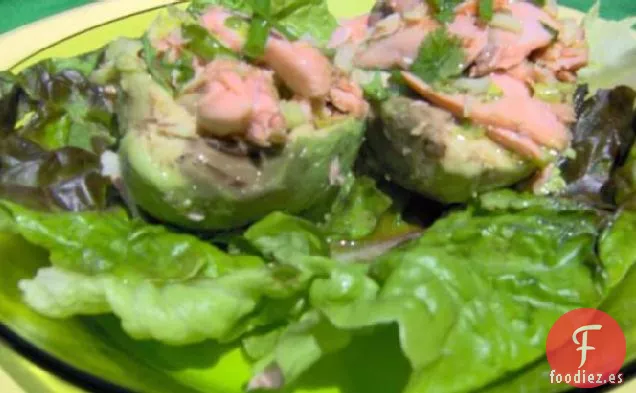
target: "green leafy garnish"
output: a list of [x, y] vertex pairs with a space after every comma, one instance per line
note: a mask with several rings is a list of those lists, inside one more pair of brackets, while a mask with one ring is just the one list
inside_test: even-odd
[[185, 47], [193, 53], [204, 60], [209, 61], [222, 54], [225, 55], [233, 55], [233, 52], [227, 48], [218, 40], [200, 25], [191, 24], [182, 27], [183, 36], [187, 41]]
[[445, 28], [439, 28], [428, 35], [421, 45], [419, 49], [418, 55], [411, 67], [411, 71], [424, 81], [430, 84], [442, 83], [460, 75], [463, 71], [465, 59], [465, 53], [460, 39], [451, 35]]
[[480, 20], [485, 21], [483, 22], [488, 22], [493, 19], [492, 18], [494, 14], [494, 7], [493, 0], [479, 0], [478, 9], [478, 13]]
[[[189, 8], [190, 12], [196, 15], [203, 13], [208, 7], [217, 5], [246, 14], [258, 26], [250, 26], [256, 29], [265, 21], [272, 28], [290, 40], [295, 40], [305, 35], [311, 36], [318, 44], [325, 45], [329, 40], [333, 31], [338, 25], [337, 21], [329, 11], [327, 1], [323, 0], [266, 0], [251, 1], [243, 0], [193, 0]], [[269, 11], [266, 3], [270, 3]]]
[[442, 22], [451, 22], [454, 18], [454, 9], [465, 0], [426, 0], [434, 12], [436, 19]]
[[248, 35], [243, 51], [249, 56], [254, 58], [258, 58], [262, 56], [264, 52], [267, 41], [268, 40], [271, 28], [270, 24], [266, 20], [256, 17], [251, 23]]
[[390, 95], [390, 90], [385, 85], [383, 81], [382, 75], [377, 71], [370, 82], [362, 85], [362, 87], [365, 97], [373, 101], [383, 101], [387, 99]]

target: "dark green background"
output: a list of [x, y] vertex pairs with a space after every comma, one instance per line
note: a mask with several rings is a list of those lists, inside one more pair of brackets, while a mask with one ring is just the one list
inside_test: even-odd
[[[90, 3], [90, 0], [0, 0], [0, 34], [22, 25], [27, 24], [74, 7], [85, 4]], [[604, 0], [602, 7], [602, 12], [603, 16], [609, 19], [621, 19], [627, 16], [632, 16], [636, 15], [636, 0]], [[596, 0], [559, 0], [560, 4], [583, 10], [587, 10]]]

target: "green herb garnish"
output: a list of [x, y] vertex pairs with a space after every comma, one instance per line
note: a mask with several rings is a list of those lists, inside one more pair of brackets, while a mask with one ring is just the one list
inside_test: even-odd
[[492, 20], [494, 13], [494, 7], [493, 0], [479, 0], [478, 9], [478, 13], [480, 20], [485, 21], [483, 22], [488, 22]]
[[264, 19], [257, 17], [251, 23], [246, 42], [243, 48], [245, 54], [250, 57], [257, 58], [263, 55], [271, 29], [271, 25]]
[[187, 41], [185, 47], [199, 57], [207, 61], [210, 61], [220, 54], [231, 55], [235, 56], [232, 51], [224, 46], [221, 42], [211, 35], [206, 29], [199, 25], [192, 24], [182, 26], [182, 32], [184, 37]]
[[389, 90], [385, 86], [383, 82], [382, 77], [380, 73], [376, 73], [372, 81], [363, 85], [362, 86], [364, 94], [368, 99], [375, 101], [383, 101], [387, 99], [390, 94]]
[[465, 0], [427, 0], [428, 4], [432, 9], [437, 20], [444, 23], [448, 22], [452, 22], [454, 18], [454, 9]]
[[436, 83], [440, 83], [459, 76], [463, 71], [465, 59], [465, 55], [461, 40], [449, 34], [445, 28], [440, 28], [427, 36], [427, 37], [420, 46], [418, 55], [411, 67], [411, 71], [427, 83], [431, 84]]

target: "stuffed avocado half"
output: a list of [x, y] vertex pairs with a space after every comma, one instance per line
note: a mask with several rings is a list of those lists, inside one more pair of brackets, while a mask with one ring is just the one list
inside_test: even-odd
[[493, 189], [508, 186], [530, 175], [537, 167], [514, 153], [502, 148], [495, 142], [487, 138], [483, 129], [459, 124], [453, 118], [450, 114], [423, 101], [397, 95], [379, 105], [377, 122], [371, 127], [364, 152], [366, 163], [376, 172], [383, 173], [391, 180], [436, 200], [450, 203], [463, 201], [472, 195]]
[[571, 127], [576, 121], [573, 99], [578, 84], [577, 71], [588, 62], [588, 48], [582, 28], [574, 21], [558, 19], [556, 10], [529, 2], [491, 2], [487, 4], [471, 1], [460, 3], [451, 14], [421, 1], [379, 1], [371, 14], [345, 21], [333, 35], [330, 44], [336, 51], [336, 64], [360, 83], [375, 109], [376, 119], [368, 132], [368, 141], [363, 156], [378, 175], [388, 178], [408, 189], [444, 203], [461, 203], [489, 190], [511, 186], [527, 179], [533, 184], [535, 178], [542, 181], [558, 177], [557, 164], [571, 148]]
[[[361, 89], [334, 68], [320, 49], [300, 40], [293, 41], [273, 30], [262, 40], [262, 48], [245, 53], [249, 34], [245, 29], [248, 20], [221, 7], [212, 7], [195, 22], [173, 10], [172, 18], [158, 21], [150, 31], [146, 43], [118, 42], [119, 48], [111, 48], [112, 58], [104, 64], [128, 64], [128, 69], [118, 70], [123, 98], [118, 111], [123, 138], [119, 149], [124, 183], [131, 200], [152, 216], [175, 225], [198, 230], [223, 230], [245, 225], [275, 211], [298, 213], [307, 209], [340, 185], [342, 179], [350, 172], [362, 142], [368, 104], [363, 100]], [[105, 67], [97, 73], [109, 74]]]

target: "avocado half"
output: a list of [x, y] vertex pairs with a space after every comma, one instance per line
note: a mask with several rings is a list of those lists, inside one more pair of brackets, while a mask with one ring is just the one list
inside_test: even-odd
[[156, 218], [181, 227], [198, 230], [223, 230], [244, 226], [274, 211], [282, 211], [295, 214], [307, 209], [338, 186], [333, 175], [345, 175], [351, 170], [363, 140], [364, 122], [349, 117], [319, 130], [308, 124], [292, 129], [286, 144], [277, 151], [265, 152], [258, 157], [250, 157], [220, 148], [210, 141], [198, 135], [195, 117], [179, 104], [147, 72], [133, 72], [123, 75], [121, 85], [126, 97], [120, 113], [120, 125], [125, 133], [119, 151], [122, 164], [122, 174], [129, 195], [137, 205]]
[[460, 126], [450, 114], [423, 101], [403, 96], [395, 96], [377, 105], [375, 120], [367, 132], [367, 140], [363, 154], [366, 164], [378, 175], [383, 176], [407, 189], [443, 203], [460, 203], [469, 200], [476, 194], [494, 189], [512, 185], [529, 176], [536, 169], [535, 165], [523, 159], [492, 141], [478, 128], [469, 128]]

